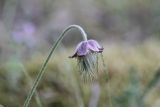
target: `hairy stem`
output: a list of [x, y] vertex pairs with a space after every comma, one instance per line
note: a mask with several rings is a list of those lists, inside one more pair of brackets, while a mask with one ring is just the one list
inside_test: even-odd
[[52, 53], [53, 55], [55, 51], [58, 46], [64, 37], [66, 32], [68, 32], [70, 29], [75, 28], [79, 29], [82, 35], [84, 40], [86, 41], [87, 39], [87, 35], [83, 29], [83, 28], [77, 25], [71, 25], [65, 29], [60, 36], [51, 49], [51, 50], [49, 54], [41, 68], [34, 83], [32, 88], [29, 93], [24, 103], [23, 107], [28, 107], [29, 104], [32, 98], [33, 94], [34, 94], [39, 83], [45, 71], [45, 69], [52, 55]]

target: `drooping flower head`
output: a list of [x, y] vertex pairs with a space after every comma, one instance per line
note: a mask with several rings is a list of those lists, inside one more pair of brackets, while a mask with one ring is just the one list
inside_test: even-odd
[[95, 40], [86, 40], [88, 41], [83, 41], [78, 44], [75, 52], [71, 57], [72, 58], [77, 58], [78, 62], [78, 65], [80, 69], [80, 71], [82, 75], [83, 76], [87, 76], [91, 77], [91, 76], [93, 77], [95, 72], [98, 65], [98, 54], [103, 52], [103, 47], [99, 45], [99, 43]]

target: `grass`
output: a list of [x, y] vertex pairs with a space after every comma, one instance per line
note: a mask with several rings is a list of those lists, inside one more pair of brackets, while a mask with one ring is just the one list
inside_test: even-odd
[[[111, 100], [113, 107], [131, 107], [138, 104], [140, 106], [136, 99], [142, 97], [137, 95], [143, 95], [143, 92], [146, 92], [143, 99], [141, 100], [143, 104], [141, 106], [150, 107], [155, 107], [160, 98], [158, 84], [158, 77], [155, 76], [159, 74], [160, 60], [160, 43], [155, 40], [149, 40], [141, 44], [134, 46], [125, 46], [121, 44], [109, 45], [105, 45], [104, 58], [107, 68], [109, 72], [110, 80], [110, 89], [108, 94], [107, 87], [108, 83], [105, 79], [105, 75], [102, 71], [99, 75], [99, 81], [101, 93], [99, 99], [98, 107], [105, 107], [109, 104], [109, 100]], [[72, 53], [69, 49], [66, 53], [57, 53], [55, 58], [49, 62], [46, 73], [44, 76], [43, 80], [39, 86], [37, 90], [42, 101], [45, 107], [72, 107], [76, 106], [77, 102], [76, 98], [77, 94], [75, 94], [77, 89], [70, 82], [75, 80], [71, 80], [66, 74], [66, 67], [67, 67], [65, 62], [70, 62], [74, 69], [70, 70], [77, 79], [77, 83], [79, 91], [78, 92], [81, 96], [84, 101], [86, 107], [88, 104], [92, 93], [90, 92], [92, 84], [84, 84], [78, 79], [79, 77], [77, 70], [77, 65], [75, 64], [76, 60], [71, 60], [66, 57], [68, 54], [68, 56]], [[6, 107], [16, 107], [22, 105], [29, 88], [25, 87], [28, 86], [26, 80], [22, 74], [19, 78], [19, 82], [15, 84], [19, 90], [12, 90], [10, 86], [6, 84], [10, 81], [8, 78], [9, 74], [7, 73], [8, 71], [4, 65], [0, 70], [1, 83], [0, 86], [0, 103]], [[34, 79], [40, 67], [44, 57], [40, 55], [35, 57], [30, 60], [24, 62], [24, 65], [30, 76]], [[36, 101], [32, 99], [31, 107], [36, 107]], [[108, 97], [109, 94], [112, 97]], [[17, 72], [16, 70], [12, 72]]]

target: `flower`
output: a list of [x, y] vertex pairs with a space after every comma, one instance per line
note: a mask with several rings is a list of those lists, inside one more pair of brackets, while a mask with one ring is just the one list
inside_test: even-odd
[[83, 41], [79, 43], [76, 49], [76, 51], [72, 57], [71, 55], [71, 58], [78, 57], [84, 57], [89, 54], [92, 53], [99, 53], [103, 52], [103, 46], [102, 48], [96, 40], [86, 40], [88, 41]]
[[92, 74], [95, 74], [95, 71], [98, 71], [98, 54], [103, 52], [103, 47], [99, 45], [99, 43], [95, 40], [86, 40], [88, 41], [83, 41], [78, 44], [75, 52], [70, 58], [77, 58], [78, 62], [78, 65], [80, 69], [81, 74], [86, 77], [90, 77], [93, 76], [91, 77], [96, 76]]

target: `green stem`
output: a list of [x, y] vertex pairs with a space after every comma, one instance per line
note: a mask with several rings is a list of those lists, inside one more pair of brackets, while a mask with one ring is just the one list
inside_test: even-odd
[[[28, 82], [30, 87], [32, 87], [32, 79], [28, 73], [25, 69], [23, 65], [21, 65], [23, 71], [26, 78]], [[35, 99], [37, 103], [38, 107], [43, 107], [42, 103], [41, 103], [39, 95], [36, 89], [35, 91]]]
[[80, 30], [84, 40], [86, 41], [87, 39], [87, 35], [83, 29], [83, 28], [77, 25], [71, 25], [65, 29], [60, 36], [53, 46], [49, 54], [41, 68], [34, 83], [32, 88], [29, 93], [24, 103], [23, 107], [28, 107], [29, 104], [32, 98], [33, 94], [34, 94], [39, 83], [45, 71], [45, 69], [52, 55], [55, 51], [55, 50], [58, 46], [64, 37], [66, 32], [68, 32], [70, 29], [75, 28], [76, 28]]

